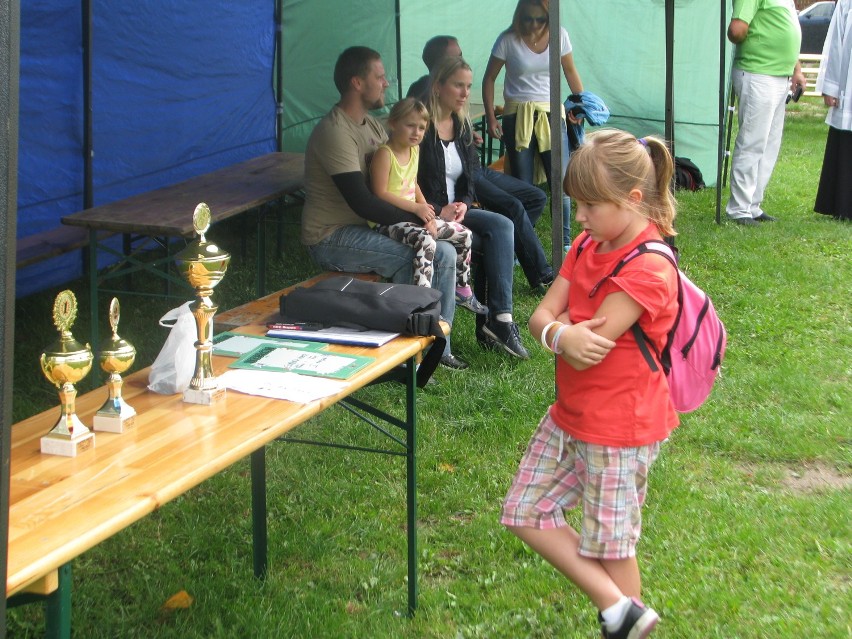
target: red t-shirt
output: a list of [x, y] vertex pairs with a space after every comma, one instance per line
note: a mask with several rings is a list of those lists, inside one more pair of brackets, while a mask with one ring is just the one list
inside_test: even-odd
[[[616, 345], [600, 363], [582, 371], [573, 369], [561, 357], [557, 358], [557, 399], [550, 409], [552, 418], [559, 427], [576, 439], [590, 443], [614, 446], [640, 446], [665, 439], [678, 424], [678, 417], [671, 403], [668, 384], [662, 369], [652, 373], [640, 350], [630, 329], [615, 340]], [[630, 261], [617, 276], [603, 283], [592, 298], [589, 293], [595, 285], [612, 272], [619, 261], [644, 240], [662, 239], [655, 226], [651, 223], [635, 240], [623, 248], [605, 253], [598, 253], [599, 242], [587, 241], [578, 261], [575, 248], [570, 251], [559, 272], [570, 284], [567, 305], [571, 322], [576, 323], [592, 318], [607, 295], [622, 290], [645, 309], [639, 319], [640, 326], [661, 352], [677, 312], [677, 273], [664, 257], [654, 254], [642, 255]], [[575, 247], [586, 237], [585, 232], [575, 240]]]

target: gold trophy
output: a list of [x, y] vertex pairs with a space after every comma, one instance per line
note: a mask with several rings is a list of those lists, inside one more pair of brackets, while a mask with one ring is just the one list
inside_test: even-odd
[[107, 386], [109, 393], [108, 399], [95, 415], [93, 424], [94, 430], [118, 433], [122, 433], [133, 426], [135, 421], [136, 411], [126, 403], [121, 394], [123, 382], [120, 375], [131, 367], [134, 362], [136, 354], [136, 350], [133, 345], [118, 336], [117, 330], [120, 318], [120, 305], [117, 298], [112, 298], [109, 310], [109, 323], [112, 330], [112, 336], [103, 343], [99, 357], [101, 369], [108, 374]]
[[195, 371], [189, 385], [183, 396], [184, 402], [208, 405], [224, 397], [225, 389], [220, 386], [212, 371], [213, 328], [212, 319], [218, 308], [212, 301], [213, 288], [223, 279], [230, 260], [230, 254], [220, 249], [217, 245], [206, 241], [205, 234], [210, 227], [211, 213], [209, 207], [204, 203], [199, 203], [193, 213], [193, 226], [199, 238], [176, 255], [176, 263], [179, 271], [196, 291], [196, 300], [189, 306], [196, 321], [198, 339], [195, 343], [196, 353]]
[[55, 300], [53, 311], [53, 320], [60, 334], [59, 340], [43, 353], [40, 358], [41, 369], [46, 378], [59, 389], [61, 415], [59, 420], [52, 430], [40, 440], [42, 453], [74, 457], [80, 452], [94, 447], [94, 434], [80, 421], [75, 412], [75, 401], [77, 393], [74, 384], [84, 378], [91, 369], [94, 357], [89, 344], [84, 346], [75, 340], [70, 331], [77, 315], [77, 301], [72, 291], [66, 290], [59, 293]]

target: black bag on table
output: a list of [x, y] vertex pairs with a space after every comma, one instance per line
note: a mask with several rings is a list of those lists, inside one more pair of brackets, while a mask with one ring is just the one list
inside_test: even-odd
[[417, 386], [424, 386], [440, 361], [446, 342], [446, 338], [439, 324], [441, 307], [441, 292], [434, 289], [407, 284], [367, 281], [345, 276], [336, 276], [319, 282], [310, 287], [299, 287], [280, 298], [280, 311], [284, 321], [317, 322], [327, 326], [340, 326], [391, 332], [412, 336], [434, 336], [435, 340], [424, 356], [417, 372]]

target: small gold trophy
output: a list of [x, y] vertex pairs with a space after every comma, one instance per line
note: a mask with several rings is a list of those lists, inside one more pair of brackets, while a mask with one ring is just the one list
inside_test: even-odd
[[212, 319], [218, 308], [212, 301], [213, 288], [223, 279], [230, 260], [230, 254], [222, 250], [216, 245], [206, 241], [205, 234], [210, 225], [211, 215], [209, 207], [204, 203], [199, 203], [193, 213], [193, 226], [200, 239], [189, 245], [176, 256], [176, 263], [179, 271], [196, 291], [196, 300], [189, 306], [196, 321], [198, 338], [195, 343], [196, 353], [196, 364], [194, 373], [189, 385], [183, 396], [184, 402], [208, 405], [224, 397], [225, 389], [220, 386], [212, 371], [213, 328]]
[[53, 320], [60, 334], [59, 340], [43, 353], [40, 358], [41, 369], [46, 378], [59, 389], [61, 415], [59, 420], [52, 430], [40, 440], [42, 453], [74, 457], [80, 452], [94, 447], [94, 434], [80, 421], [75, 412], [75, 401], [77, 393], [74, 384], [84, 378], [90, 371], [94, 357], [89, 344], [84, 346], [75, 340], [70, 331], [77, 314], [77, 301], [72, 291], [66, 290], [59, 293], [55, 300], [53, 311]]
[[107, 386], [109, 393], [108, 399], [95, 415], [93, 424], [94, 430], [118, 433], [122, 433], [133, 426], [135, 421], [136, 411], [126, 403], [121, 394], [123, 382], [120, 375], [131, 367], [134, 362], [136, 354], [136, 350], [132, 344], [119, 337], [117, 331], [120, 318], [120, 305], [117, 298], [112, 298], [109, 310], [109, 321], [112, 332], [112, 336], [103, 343], [99, 357], [101, 369], [108, 374]]

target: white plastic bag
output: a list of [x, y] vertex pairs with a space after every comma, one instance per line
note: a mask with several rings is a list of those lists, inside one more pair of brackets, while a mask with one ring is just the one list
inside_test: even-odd
[[167, 312], [159, 321], [161, 326], [172, 328], [160, 352], [151, 367], [148, 387], [151, 391], [162, 394], [173, 394], [183, 392], [188, 387], [195, 369], [196, 350], [194, 345], [197, 338], [196, 322], [189, 309], [191, 302], [187, 302], [181, 306]]

